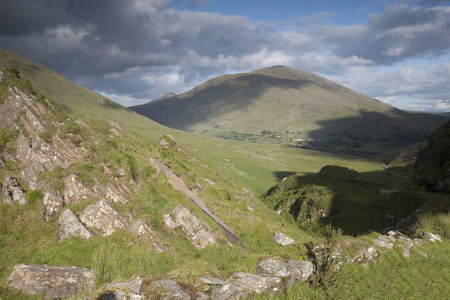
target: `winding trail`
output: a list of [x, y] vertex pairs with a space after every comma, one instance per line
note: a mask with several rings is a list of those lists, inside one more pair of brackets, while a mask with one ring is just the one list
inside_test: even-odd
[[173, 188], [183, 193], [195, 204], [209, 217], [215, 221], [223, 230], [226, 237], [240, 246], [245, 249], [246, 249], [240, 242], [237, 236], [230, 227], [227, 226], [222, 219], [212, 213], [205, 204], [201, 197], [192, 191], [188, 189], [183, 180], [175, 174], [169, 169], [158, 161], [154, 159], [150, 159], [151, 165], [158, 170], [164, 172], [165, 176], [168, 178], [168, 182], [172, 185]]

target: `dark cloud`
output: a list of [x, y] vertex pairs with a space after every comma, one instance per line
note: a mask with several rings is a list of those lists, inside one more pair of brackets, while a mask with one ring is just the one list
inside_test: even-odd
[[[346, 72], [360, 66], [392, 65], [412, 58], [448, 54], [450, 47], [450, 7], [411, 7], [403, 5], [387, 6], [383, 14], [371, 15], [367, 24], [351, 26], [320, 26], [317, 21], [332, 16], [334, 12], [319, 12], [307, 17], [299, 18], [298, 27], [293, 26], [291, 22], [276, 24], [259, 22], [255, 23], [242, 16], [228, 16], [191, 10], [198, 4], [208, 0], [15, 0], [3, 1], [0, 12], [0, 46], [15, 51], [64, 75], [77, 83], [128, 101], [139, 99], [143, 101], [157, 97], [169, 91], [179, 93], [214, 76], [232, 71], [248, 71], [277, 64], [284, 64], [325, 75], [345, 77]], [[419, 1], [424, 4], [435, 4], [439, 1]]]
[[316, 28], [314, 33], [321, 36], [324, 42], [330, 45], [336, 54], [346, 57], [353, 55], [371, 60], [378, 64], [392, 64], [413, 57], [429, 55], [440, 55], [449, 51], [450, 47], [450, 7], [429, 8], [421, 7], [408, 7], [404, 5], [388, 6], [383, 15], [378, 14], [371, 17], [366, 25], [339, 27], [335, 26], [321, 27]]

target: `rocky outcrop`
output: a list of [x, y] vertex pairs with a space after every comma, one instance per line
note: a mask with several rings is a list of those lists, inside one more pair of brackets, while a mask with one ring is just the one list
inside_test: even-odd
[[58, 237], [58, 241], [61, 242], [74, 236], [78, 236], [83, 240], [88, 240], [93, 236], [89, 230], [81, 223], [77, 217], [70, 209], [66, 209], [61, 215], [58, 220], [59, 228]]
[[90, 287], [93, 283], [94, 276], [93, 272], [87, 269], [78, 267], [67, 267], [44, 265], [26, 265], [23, 264], [14, 266], [11, 276], [6, 280], [9, 286], [19, 290], [28, 295], [32, 295], [41, 293], [44, 297], [57, 298], [69, 297]]
[[229, 226], [227, 226], [223, 220], [211, 212], [204, 202], [202, 198], [192, 191], [185, 185], [184, 181], [170, 170], [164, 165], [154, 159], [150, 159], [151, 165], [156, 169], [158, 174], [163, 172], [168, 179], [169, 184], [171, 184], [174, 189], [180, 191], [185, 195], [205, 213], [209, 217], [217, 223], [223, 230], [227, 238], [245, 248], [239, 241], [237, 236]]
[[211, 229], [201, 220], [197, 216], [193, 214], [186, 208], [181, 205], [176, 206], [172, 211], [173, 217], [166, 215], [164, 217], [164, 222], [166, 226], [173, 230], [177, 228], [181, 228], [193, 245], [198, 249], [203, 249], [207, 246], [212, 244], [216, 242], [214, 235], [210, 231]]
[[47, 221], [51, 219], [62, 206], [63, 204], [63, 199], [56, 192], [51, 189], [47, 187], [44, 191], [43, 193], [43, 197], [44, 215], [43, 217], [45, 221]]
[[11, 179], [9, 175], [7, 175], [3, 183], [1, 190], [2, 198], [3, 202], [12, 205], [16, 202], [17, 202], [21, 205], [25, 205], [27, 202], [25, 195], [20, 186], [18, 183], [17, 179], [13, 178], [12, 177]]
[[64, 201], [66, 205], [78, 203], [84, 201], [88, 199], [97, 199], [98, 195], [88, 188], [83, 185], [83, 183], [77, 179], [75, 174], [71, 174], [65, 178], [64, 183]]
[[275, 233], [273, 238], [276, 243], [282, 245], [282, 246], [286, 246], [294, 243], [295, 242], [294, 239], [290, 238], [290, 237], [282, 233]]
[[88, 206], [81, 212], [80, 217], [81, 222], [90, 228], [97, 228], [103, 236], [108, 236], [115, 232], [118, 229], [126, 229], [128, 226], [128, 222], [111, 206], [103, 199], [93, 204]]

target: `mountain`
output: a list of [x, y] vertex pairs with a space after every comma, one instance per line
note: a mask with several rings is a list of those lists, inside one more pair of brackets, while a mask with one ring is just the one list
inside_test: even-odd
[[218, 76], [185, 93], [152, 101], [145, 104], [129, 108], [159, 123], [172, 128], [211, 134], [220, 137], [256, 141], [266, 140], [335, 151], [350, 149], [354, 151], [375, 152], [386, 151], [396, 146], [404, 147], [427, 139], [434, 130], [448, 118], [429, 114], [404, 112], [389, 105], [351, 90], [341, 85], [311, 73], [297, 70], [283, 66], [276, 66], [248, 73]]

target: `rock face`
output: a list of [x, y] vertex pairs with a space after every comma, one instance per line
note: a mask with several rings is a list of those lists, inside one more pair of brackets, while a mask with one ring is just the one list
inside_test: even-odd
[[71, 174], [65, 178], [64, 183], [64, 201], [66, 205], [71, 204], [78, 203], [86, 200], [90, 198], [94, 199], [98, 198], [97, 194], [96, 194], [89, 189], [84, 186], [80, 181], [76, 179], [76, 174]]
[[209, 231], [209, 227], [201, 220], [197, 216], [193, 214], [186, 208], [181, 205], [177, 205], [172, 212], [173, 214], [173, 218], [169, 215], [164, 215], [164, 222], [169, 228], [173, 230], [177, 228], [181, 228], [193, 245], [198, 249], [203, 249], [207, 246], [215, 243], [215, 237]]
[[274, 241], [279, 244], [283, 246], [286, 246], [294, 243], [295, 242], [293, 239], [286, 235], [282, 233], [275, 233], [274, 236]]
[[89, 240], [92, 236], [91, 232], [84, 226], [70, 209], [66, 209], [61, 215], [58, 220], [59, 228], [58, 241], [61, 242], [74, 236], [78, 236], [83, 240]]
[[102, 199], [93, 204], [88, 206], [81, 212], [80, 217], [81, 222], [85, 224], [88, 228], [98, 228], [103, 236], [108, 236], [115, 232], [118, 229], [125, 229], [128, 225], [127, 221], [112, 207], [104, 200]]
[[12, 287], [19, 290], [28, 295], [31, 295], [41, 293], [46, 297], [53, 298], [58, 298], [69, 297], [91, 286], [92, 286], [94, 276], [93, 272], [85, 268], [73, 267], [65, 267], [45, 265], [26, 265], [23, 264], [15, 266], [11, 275], [7, 280], [7, 284]]
[[251, 274], [242, 272], [238, 272], [233, 275], [229, 280], [230, 283], [241, 288], [241, 289], [249, 291], [253, 293], [260, 294], [264, 292], [271, 294], [279, 294], [282, 290], [282, 280], [277, 277], [267, 277], [260, 275]]
[[17, 201], [20, 205], [24, 205], [28, 202], [27, 201], [23, 192], [16, 179], [12, 178], [11, 178], [7, 175], [3, 183], [1, 191], [2, 197], [3, 202], [12, 205]]

